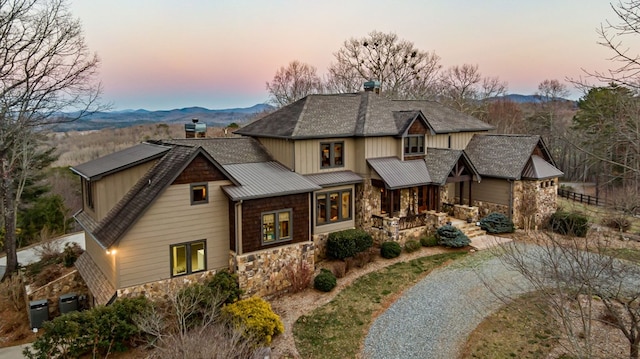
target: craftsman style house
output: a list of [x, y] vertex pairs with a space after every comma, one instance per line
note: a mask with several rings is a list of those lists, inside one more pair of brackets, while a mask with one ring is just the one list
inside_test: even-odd
[[236, 131], [238, 138], [202, 138], [202, 124], [187, 124], [187, 139], [146, 142], [72, 168], [82, 181], [84, 207], [75, 217], [86, 232], [87, 250], [76, 264], [98, 304], [107, 304], [117, 296], [152, 294], [177, 279], [196, 280], [223, 268], [236, 272], [247, 294], [267, 295], [288, 287], [281, 268], [303, 260], [311, 265], [321, 256], [328, 233], [355, 227], [369, 231], [378, 242], [386, 240], [401, 241], [425, 228], [441, 226], [449, 217], [476, 219], [495, 210], [510, 215], [518, 226], [537, 226], [555, 209], [557, 179], [561, 174], [539, 136], [490, 134], [491, 125], [431, 101], [393, 101], [368, 91], [353, 94], [310, 95]]

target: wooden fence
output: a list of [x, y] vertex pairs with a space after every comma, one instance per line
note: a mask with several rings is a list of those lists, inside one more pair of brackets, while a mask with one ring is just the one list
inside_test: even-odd
[[593, 196], [574, 192], [559, 188], [558, 191], [558, 195], [565, 198], [582, 203], [598, 206], [602, 206], [607, 205], [603, 199]]

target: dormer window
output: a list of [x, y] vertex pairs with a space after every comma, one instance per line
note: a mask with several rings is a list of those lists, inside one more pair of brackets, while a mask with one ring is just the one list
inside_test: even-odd
[[321, 146], [321, 168], [342, 167], [344, 166], [344, 142], [331, 142], [327, 143], [321, 143], [320, 148]]
[[420, 155], [425, 153], [424, 148], [424, 135], [409, 135], [404, 138], [404, 155]]

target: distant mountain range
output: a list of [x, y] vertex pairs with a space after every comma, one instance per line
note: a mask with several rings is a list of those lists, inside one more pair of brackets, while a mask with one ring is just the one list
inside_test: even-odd
[[[501, 96], [491, 98], [490, 100], [498, 100], [505, 99], [519, 104], [530, 103], [538, 103], [542, 102], [546, 98], [538, 95], [532, 95], [512, 94]], [[575, 102], [567, 99], [562, 99], [563, 101], [570, 102]]]
[[[64, 123], [60, 124], [55, 127], [55, 131], [64, 132], [74, 130], [82, 131], [93, 130], [97, 130], [105, 128], [120, 128], [152, 123], [165, 123], [169, 124], [182, 123], [190, 123], [192, 118], [198, 118], [200, 122], [205, 123], [209, 126], [216, 127], [223, 127], [235, 122], [242, 122], [247, 120], [256, 114], [267, 111], [272, 111], [274, 107], [267, 104], [257, 104], [251, 107], [245, 108], [219, 109], [213, 110], [200, 107], [191, 107], [179, 109], [152, 111], [142, 109], [134, 110], [123, 110], [104, 112], [97, 112], [72, 122]], [[73, 116], [73, 114], [65, 114], [68, 116]]]

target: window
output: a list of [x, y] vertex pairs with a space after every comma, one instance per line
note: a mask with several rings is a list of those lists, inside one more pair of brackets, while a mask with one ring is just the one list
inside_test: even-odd
[[329, 143], [321, 143], [320, 147], [321, 149], [321, 168], [340, 167], [344, 166], [344, 155], [343, 151], [344, 147], [344, 142], [331, 142]]
[[412, 135], [404, 138], [404, 154], [424, 154], [424, 135]]
[[262, 215], [262, 240], [263, 244], [268, 244], [280, 241], [292, 240], [292, 224], [291, 226], [292, 213], [291, 209], [281, 211], [264, 213]]
[[191, 184], [190, 188], [191, 196], [191, 205], [198, 204], [208, 203], [208, 186], [205, 182], [204, 184]]
[[171, 276], [179, 276], [204, 271], [206, 268], [206, 241], [204, 240], [174, 245], [170, 246], [171, 256]]
[[316, 221], [317, 225], [321, 225], [329, 223], [350, 220], [352, 217], [352, 203], [351, 199], [352, 195], [351, 189], [339, 191], [320, 193], [316, 194], [316, 203], [317, 207], [316, 214]]
[[93, 188], [93, 184], [92, 182], [87, 180], [83, 180], [84, 187], [85, 191], [87, 208], [94, 209], [94, 199]]
[[389, 214], [390, 216], [394, 216], [394, 214], [400, 210], [400, 190], [388, 190], [382, 187], [381, 192], [381, 214]]

